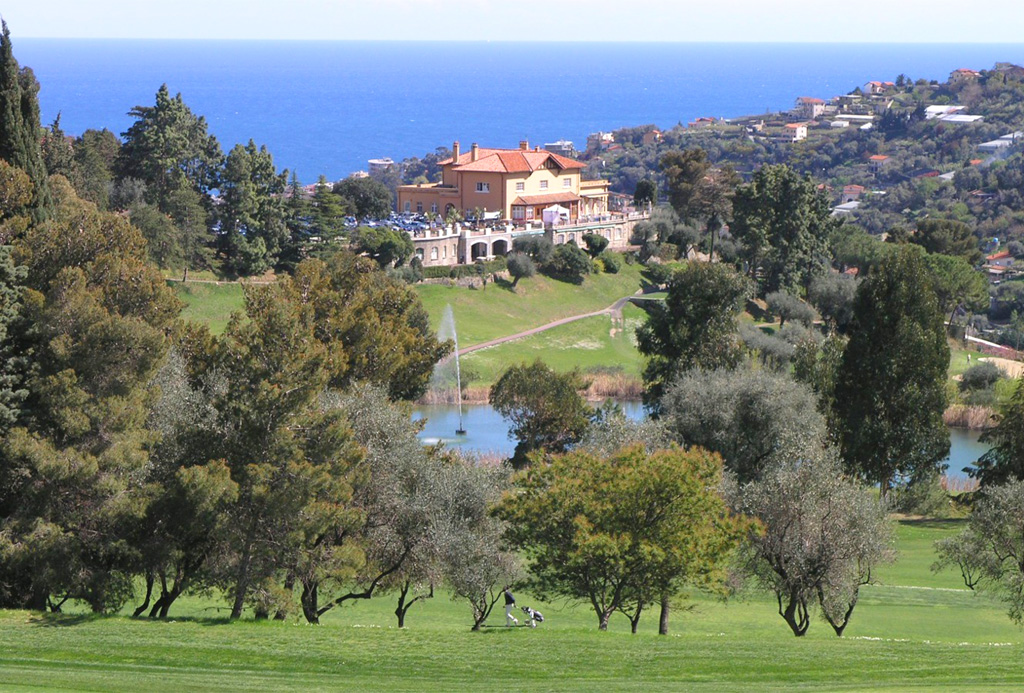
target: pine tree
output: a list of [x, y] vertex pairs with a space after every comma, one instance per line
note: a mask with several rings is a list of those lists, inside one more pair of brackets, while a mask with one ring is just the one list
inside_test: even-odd
[[37, 96], [39, 86], [30, 68], [20, 68], [13, 54], [7, 23], [0, 20], [2, 31], [0, 38], [0, 158], [25, 171], [34, 185], [35, 194], [29, 206], [35, 219], [45, 218], [50, 202], [46, 168], [43, 162], [40, 144], [41, 129]]

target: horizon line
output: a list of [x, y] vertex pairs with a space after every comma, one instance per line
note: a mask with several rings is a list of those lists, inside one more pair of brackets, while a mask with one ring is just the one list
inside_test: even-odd
[[319, 38], [211, 37], [107, 36], [67, 36], [15, 35], [12, 40], [70, 40], [93, 41], [210, 41], [288, 43], [358, 43], [489, 44], [585, 44], [679, 45], [917, 45], [945, 45], [983, 46], [987, 45], [1024, 46], [1024, 41], [864, 41], [842, 40], [698, 40], [689, 41], [655, 40], [521, 39], [438, 39], [428, 38], [402, 39], [380, 38]]

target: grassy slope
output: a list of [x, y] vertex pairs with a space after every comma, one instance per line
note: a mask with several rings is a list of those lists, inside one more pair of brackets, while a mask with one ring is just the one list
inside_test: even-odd
[[469, 354], [462, 359], [463, 370], [474, 375], [471, 385], [489, 385], [494, 383], [506, 367], [514, 363], [527, 362], [540, 358], [556, 371], [568, 371], [577, 366], [585, 372], [595, 368], [620, 368], [624, 374], [639, 379], [644, 360], [636, 349], [634, 331], [642, 323], [645, 313], [638, 307], [627, 305], [623, 310], [623, 322], [615, 321], [608, 315], [597, 316], [560, 326], [534, 335]]
[[464, 288], [439, 285], [417, 285], [415, 289], [430, 315], [432, 325], [437, 328], [447, 304], [452, 305], [460, 346], [464, 347], [523, 331], [564, 317], [601, 310], [608, 307], [618, 299], [632, 294], [641, 288], [640, 266], [623, 264], [621, 271], [614, 275], [604, 274], [588, 276], [582, 285], [575, 285], [541, 276], [521, 280], [514, 294], [506, 284], [489, 283], [485, 290], [471, 290]]
[[[609, 633], [598, 633], [592, 612], [582, 607], [541, 605], [549, 620], [536, 630], [489, 628], [480, 633], [468, 632], [468, 606], [441, 596], [412, 608], [407, 630], [395, 631], [392, 598], [375, 599], [331, 613], [322, 628], [304, 627], [294, 620], [283, 623], [226, 622], [214, 618], [213, 602], [189, 599], [173, 612], [177, 622], [163, 623], [69, 615], [58, 617], [0, 611], [0, 687], [4, 690], [74, 689], [103, 690], [389, 690], [645, 690], [837, 690], [1004, 690], [1024, 687], [1024, 671], [1019, 667], [1024, 639], [996, 602], [957, 588], [957, 574], [931, 575], [931, 542], [960, 529], [956, 523], [903, 523], [899, 531], [900, 562], [878, 574], [883, 585], [866, 587], [846, 637], [837, 640], [825, 623], [815, 620], [806, 638], [792, 638], [771, 602], [759, 594], [726, 603], [701, 598], [673, 616], [671, 638], [655, 635], [657, 613], [647, 614], [638, 636], [630, 636], [627, 621], [617, 616]], [[503, 623], [503, 615], [495, 614], [491, 623]], [[519, 601], [537, 606], [524, 594]]]
[[172, 286], [176, 294], [186, 305], [181, 315], [184, 319], [207, 324], [213, 333], [220, 334], [225, 328], [232, 313], [243, 309], [243, 292], [241, 283], [210, 284], [204, 283], [193, 283], [183, 284], [175, 281]]

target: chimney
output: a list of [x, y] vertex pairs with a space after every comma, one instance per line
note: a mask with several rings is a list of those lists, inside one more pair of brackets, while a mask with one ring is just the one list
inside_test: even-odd
[[540, 152], [541, 151], [541, 147], [540, 146], [536, 146], [535, 149], [536, 152]]
[[452, 149], [453, 163], [457, 165], [460, 155], [460, 145], [459, 141], [454, 141]]
[[529, 141], [524, 139], [519, 142], [519, 146], [520, 150], [524, 151], [528, 151], [529, 149]]
[[471, 161], [475, 163], [478, 159], [479, 153], [478, 143], [473, 143], [471, 147]]

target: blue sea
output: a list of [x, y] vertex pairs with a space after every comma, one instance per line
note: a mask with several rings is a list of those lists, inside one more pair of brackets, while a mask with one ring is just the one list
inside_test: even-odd
[[913, 78], [944, 79], [958, 67], [988, 68], [998, 61], [1024, 63], [1024, 44], [780, 44], [317, 42], [20, 39], [13, 37], [14, 51], [21, 64], [32, 67], [41, 83], [40, 102], [44, 125], [61, 113], [62, 128], [71, 135], [103, 126], [121, 134], [132, 122], [127, 113], [134, 105], [151, 105], [162, 82], [181, 94], [193, 111], [204, 116], [225, 150], [251, 139], [270, 148], [279, 167], [295, 170], [303, 182], [313, 182], [321, 173], [333, 180], [366, 167], [369, 158], [419, 156], [454, 142], [513, 147], [523, 138], [535, 145], [566, 138], [583, 148], [588, 132], [652, 123], [664, 129], [700, 116], [730, 117], [789, 109], [797, 96], [831, 97], [871, 80], [894, 80], [901, 72]]

